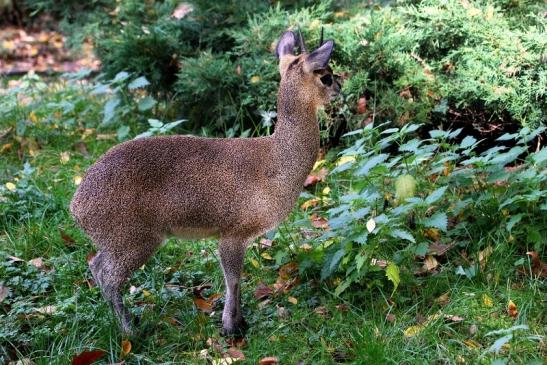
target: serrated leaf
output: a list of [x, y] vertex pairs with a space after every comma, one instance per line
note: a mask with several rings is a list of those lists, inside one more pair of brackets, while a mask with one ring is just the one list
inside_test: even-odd
[[326, 260], [321, 272], [321, 279], [323, 280], [329, 277], [336, 269], [340, 261], [345, 254], [345, 249], [342, 248], [337, 251], [331, 256], [330, 260]]
[[422, 225], [426, 227], [438, 228], [439, 229], [446, 232], [447, 230], [448, 219], [446, 214], [442, 212], [437, 212], [439, 213], [436, 213], [432, 216], [421, 221]]
[[533, 154], [532, 157], [533, 161], [537, 164], [541, 164], [543, 162], [547, 160], [547, 148], [544, 147], [539, 151]]
[[130, 131], [130, 127], [126, 125], [123, 125], [119, 127], [117, 131], [117, 137], [119, 141], [121, 141], [125, 140], [128, 135]]
[[128, 89], [132, 90], [144, 87], [150, 85], [150, 82], [143, 76], [140, 77], [132, 81], [128, 84]]
[[153, 128], [161, 128], [164, 124], [160, 121], [156, 119], [148, 119], [148, 121], [149, 125]]
[[461, 149], [465, 149], [471, 146], [477, 141], [474, 137], [470, 136], [466, 136], [462, 141], [460, 144], [459, 148]]
[[397, 199], [403, 201], [414, 196], [416, 188], [416, 181], [413, 176], [407, 174], [399, 176], [395, 182], [395, 194]]
[[448, 187], [449, 186], [444, 186], [439, 188], [434, 191], [425, 199], [425, 203], [430, 205], [434, 203], [440, 199]]
[[395, 229], [390, 232], [390, 235], [395, 238], [399, 238], [407, 240], [413, 243], [415, 243], [415, 239], [410, 232], [403, 230], [399, 229]]
[[392, 262], [390, 262], [387, 267], [386, 270], [386, 277], [393, 283], [394, 287], [393, 292], [396, 290], [400, 282], [400, 271], [397, 265]]
[[376, 156], [375, 156], [366, 161], [355, 173], [356, 176], [361, 176], [365, 175], [373, 168], [385, 161], [389, 156], [389, 154], [381, 154]]
[[102, 123], [105, 125], [109, 124], [112, 120], [115, 114], [115, 110], [116, 108], [120, 103], [120, 99], [117, 97], [113, 97], [108, 100], [105, 105], [104, 108], [103, 112], [104, 114]]
[[154, 98], [150, 96], [146, 96], [146, 97], [139, 101], [138, 106], [138, 110], [142, 112], [150, 109], [154, 107], [157, 103], [157, 102]]
[[125, 72], [126, 71], [122, 71], [117, 74], [116, 75], [112, 81], [114, 84], [114, 82], [118, 82], [126, 80], [129, 76], [129, 73]]
[[517, 214], [511, 217], [507, 223], [506, 227], [508, 232], [512, 232], [511, 231], [515, 224], [516, 224], [521, 221], [521, 220], [524, 216], [523, 212], [519, 214]]

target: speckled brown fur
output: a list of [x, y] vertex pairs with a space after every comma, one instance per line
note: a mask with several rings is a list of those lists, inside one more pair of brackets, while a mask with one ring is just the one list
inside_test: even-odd
[[339, 84], [324, 85], [320, 78], [330, 72], [326, 65], [333, 49], [333, 41], [328, 41], [314, 52], [294, 56], [294, 49], [298, 44], [296, 36], [291, 32], [285, 32], [280, 40], [277, 51], [280, 61], [281, 80], [278, 98], [278, 120], [274, 133], [269, 137], [223, 139], [203, 138], [179, 135], [138, 139], [126, 142], [114, 147], [91, 166], [73, 198], [70, 208], [74, 218], [98, 248], [98, 253], [90, 264], [90, 269], [106, 300], [111, 303], [124, 331], [131, 332], [131, 317], [123, 305], [120, 288], [133, 271], [145, 263], [167, 236], [175, 235], [190, 238], [219, 236], [219, 253], [227, 287], [226, 304], [223, 313], [223, 329], [226, 334], [235, 334], [245, 325], [240, 310], [240, 279], [245, 249], [250, 241], [274, 227], [287, 217], [302, 189], [304, 181], [316, 159], [319, 147], [319, 128], [316, 117], [317, 108], [327, 102], [339, 92]]

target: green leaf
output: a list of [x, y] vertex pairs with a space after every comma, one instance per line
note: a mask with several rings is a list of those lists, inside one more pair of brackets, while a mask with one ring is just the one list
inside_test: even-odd
[[434, 203], [440, 199], [448, 187], [446, 186], [444, 186], [439, 188], [434, 191], [425, 199], [425, 203], [430, 205]]
[[414, 196], [416, 188], [416, 181], [413, 176], [407, 174], [399, 176], [395, 182], [395, 187], [396, 193], [395, 191], [396, 198], [402, 201], [409, 198]]
[[119, 127], [117, 131], [117, 137], [119, 141], [125, 140], [128, 135], [130, 131], [130, 127], [126, 125], [123, 125]]
[[146, 97], [139, 101], [138, 106], [138, 110], [142, 112], [150, 109], [154, 107], [157, 103], [157, 102], [154, 98], [150, 96], [146, 96]]
[[382, 154], [375, 156], [370, 159], [366, 161], [366, 163], [357, 170], [355, 174], [357, 176], [362, 176], [367, 174], [370, 170], [386, 160], [389, 156], [389, 154]]
[[543, 162], [547, 160], [547, 148], [543, 147], [540, 151], [533, 154], [532, 157], [533, 161], [537, 164], [541, 164]]
[[416, 256], [424, 257], [427, 253], [429, 248], [429, 246], [427, 242], [421, 242], [421, 243], [417, 245], [414, 251]]
[[474, 137], [470, 136], [466, 136], [462, 141], [460, 144], [459, 148], [461, 149], [465, 149], [473, 145], [476, 141], [476, 140]]
[[109, 99], [106, 103], [104, 107], [104, 114], [102, 123], [105, 125], [111, 124], [110, 123], [115, 115], [115, 111], [116, 107], [120, 104], [120, 99], [116, 96], [114, 97]]
[[523, 212], [519, 214], [517, 214], [511, 217], [507, 223], [506, 227], [508, 232], [512, 232], [511, 231], [515, 224], [516, 224], [521, 221], [521, 220], [524, 216]]
[[345, 254], [346, 252], [344, 248], [341, 248], [333, 254], [330, 258], [326, 260], [321, 272], [321, 279], [323, 280], [329, 277], [336, 269], [340, 261]]
[[128, 84], [128, 89], [131, 90], [132, 90], [144, 87], [150, 85], [150, 82], [143, 76], [140, 77], [134, 80]]
[[386, 277], [393, 283], [394, 287], [393, 292], [395, 292], [395, 291], [399, 285], [400, 281], [400, 271], [397, 265], [392, 262], [390, 262], [387, 267], [386, 270]]
[[161, 128], [164, 124], [160, 121], [156, 119], [148, 119], [148, 121], [149, 125], [153, 128]]
[[439, 229], [443, 231], [447, 231], [447, 222], [448, 224], [447, 216], [446, 214], [442, 212], [437, 212], [439, 213], [436, 213], [432, 216], [421, 221], [422, 225], [426, 227], [438, 228]]
[[512, 333], [508, 335], [504, 336], [496, 340], [492, 346], [488, 349], [488, 352], [493, 352], [497, 353], [501, 350], [502, 346], [510, 341], [513, 337]]
[[116, 75], [112, 81], [112, 83], [119, 82], [126, 80], [129, 76], [129, 73], [125, 72], [126, 71], [122, 71], [117, 74]]
[[392, 237], [397, 238], [399, 238], [407, 240], [413, 243], [415, 243], [415, 239], [411, 233], [405, 230], [399, 229], [395, 229], [389, 232], [389, 233]]

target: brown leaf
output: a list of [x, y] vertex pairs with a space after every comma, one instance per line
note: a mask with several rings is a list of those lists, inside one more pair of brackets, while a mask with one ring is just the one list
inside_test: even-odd
[[213, 309], [213, 304], [210, 302], [202, 298], [194, 298], [194, 303], [197, 308], [201, 311], [205, 313], [212, 313]]
[[438, 241], [440, 238], [440, 230], [435, 228], [428, 228], [424, 230], [424, 235], [434, 241]]
[[264, 299], [272, 295], [273, 293], [273, 289], [269, 286], [268, 286], [261, 282], [259, 282], [256, 289], [254, 294], [255, 298], [255, 299], [260, 300]]
[[328, 221], [326, 218], [318, 216], [317, 214], [312, 214], [310, 218], [311, 222], [313, 227], [328, 230], [329, 228]]
[[124, 358], [131, 352], [132, 346], [131, 342], [128, 340], [122, 340], [121, 345], [121, 351], [120, 356], [122, 359]]
[[96, 255], [97, 253], [92, 251], [88, 253], [86, 257], [86, 260], [88, 264], [88, 266]]
[[541, 260], [538, 253], [534, 251], [530, 251], [525, 253], [529, 256], [530, 256], [531, 262], [531, 270], [534, 275], [545, 278], [546, 276], [547, 278], [547, 264], [541, 261]]
[[508, 307], [508, 313], [510, 317], [515, 318], [518, 316], [518, 310], [516, 304], [511, 300], [509, 300]]
[[90, 155], [86, 143], [82, 141], [78, 142], [76, 142], [73, 146], [77, 151], [81, 153], [84, 158], [89, 158]]
[[314, 309], [314, 313], [319, 314], [317, 315], [326, 316], [328, 313], [328, 309], [324, 306], [319, 306]]
[[245, 360], [245, 356], [243, 353], [243, 352], [236, 348], [232, 347], [228, 349], [226, 353], [229, 357], [240, 360]]
[[63, 229], [59, 228], [58, 229], [58, 230], [62, 239], [67, 247], [74, 247], [75, 241], [71, 236], [66, 233]]
[[301, 204], [300, 208], [303, 210], [305, 210], [311, 207], [316, 207], [320, 201], [322, 199], [318, 198], [313, 198], [309, 200], [308, 200]]
[[450, 301], [450, 296], [449, 292], [446, 292], [434, 300], [435, 302], [443, 306], [446, 306]]
[[228, 346], [233, 347], [240, 349], [246, 346], [246, 342], [244, 337], [228, 337], [225, 339]]
[[223, 347], [222, 346], [217, 339], [216, 339], [209, 337], [206, 342], [207, 346], [211, 348], [215, 351], [217, 352], [221, 352]]
[[304, 187], [306, 187], [317, 184], [319, 182], [324, 182], [327, 175], [328, 175], [328, 170], [324, 167], [319, 170], [320, 171], [310, 173], [306, 179], [304, 183]]
[[439, 264], [437, 260], [432, 256], [431, 255], [427, 255], [424, 260], [424, 265], [427, 269], [428, 271], [432, 271], [437, 268], [437, 267]]
[[387, 321], [392, 323], [395, 322], [396, 318], [394, 314], [390, 313], [386, 315], [386, 319]]
[[286, 319], [289, 318], [290, 314], [290, 312], [284, 307], [277, 305], [276, 308], [277, 316], [282, 319]]
[[488, 258], [492, 253], [493, 251], [493, 247], [491, 246], [487, 246], [485, 249], [479, 252], [479, 262], [481, 269], [485, 269], [484, 268], [487, 262]]
[[276, 357], [266, 357], [259, 360], [259, 365], [275, 365], [279, 364], [279, 359]]
[[89, 365], [106, 355], [106, 352], [102, 350], [96, 350], [92, 351], [85, 351], [74, 357], [73, 358], [71, 364], [74, 365]]
[[360, 114], [365, 114], [367, 111], [367, 105], [366, 98], [364, 97], [360, 97], [357, 103], [357, 113]]
[[295, 275], [298, 271], [298, 264], [293, 262], [292, 262], [282, 266], [279, 270], [279, 277], [283, 279], [283, 280], [287, 280]]
[[448, 244], [441, 244], [437, 242], [433, 242], [435, 243], [430, 244], [428, 249], [428, 253], [432, 255], [438, 256], [442, 256], [455, 245], [454, 243]]
[[371, 259], [371, 265], [377, 266], [381, 268], [386, 268], [388, 264], [389, 263], [385, 260], [379, 259], [372, 258], [374, 259]]
[[8, 293], [8, 288], [1, 285], [0, 286], [0, 303], [7, 297]]
[[464, 318], [460, 316], [452, 315], [444, 315], [444, 319], [450, 322], [453, 322], [458, 323], [464, 321]]

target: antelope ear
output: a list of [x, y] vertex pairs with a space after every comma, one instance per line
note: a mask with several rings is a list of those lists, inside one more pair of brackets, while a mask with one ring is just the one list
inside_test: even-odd
[[295, 34], [290, 31], [286, 31], [288, 32], [284, 32], [279, 41], [276, 48], [276, 56], [279, 58], [283, 57], [287, 55], [294, 55], [294, 49], [297, 43], [297, 38]]
[[334, 40], [327, 40], [318, 48], [308, 55], [304, 63], [304, 67], [305, 71], [310, 72], [317, 70], [326, 68], [334, 48]]

